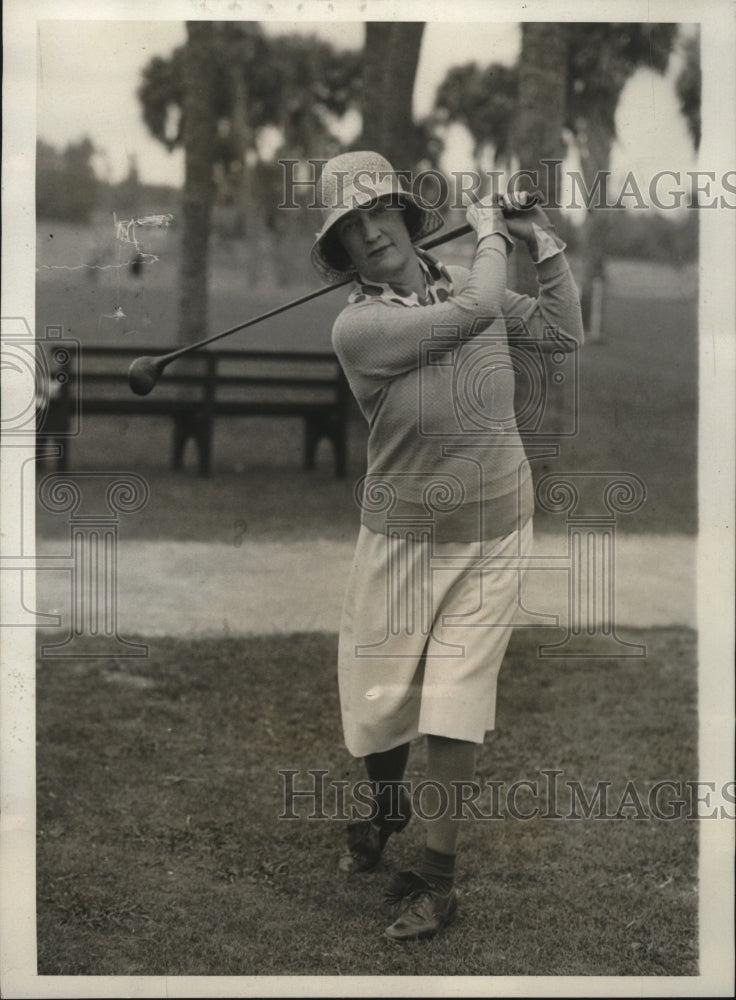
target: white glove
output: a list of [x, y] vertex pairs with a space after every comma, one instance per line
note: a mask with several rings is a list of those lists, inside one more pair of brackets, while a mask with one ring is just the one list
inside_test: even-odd
[[539, 263], [566, 250], [566, 244], [557, 236], [555, 228], [539, 204], [520, 212], [517, 206], [524, 208], [528, 193], [522, 192], [515, 196], [513, 201], [504, 195], [500, 196], [501, 205], [506, 209], [517, 209], [507, 216], [508, 230], [513, 237], [526, 243], [533, 261]]
[[500, 206], [492, 200], [491, 195], [481, 200], [471, 202], [466, 212], [466, 219], [476, 232], [479, 241], [485, 237], [493, 235], [501, 235], [507, 243], [507, 253], [511, 252], [514, 246], [514, 242], [510, 235]]

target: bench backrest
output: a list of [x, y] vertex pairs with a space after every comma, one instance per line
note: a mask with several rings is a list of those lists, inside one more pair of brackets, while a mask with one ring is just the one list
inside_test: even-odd
[[255, 404], [259, 402], [322, 402], [344, 406], [349, 396], [345, 379], [336, 356], [331, 352], [275, 352], [231, 350], [202, 350], [172, 362], [150, 394], [145, 397], [136, 396], [128, 386], [128, 368], [134, 359], [143, 356], [159, 356], [177, 348], [157, 346], [153, 347], [83, 346], [78, 369], [70, 372], [66, 390], [72, 400], [105, 400], [133, 411], [185, 400], [207, 405], [245, 401]]

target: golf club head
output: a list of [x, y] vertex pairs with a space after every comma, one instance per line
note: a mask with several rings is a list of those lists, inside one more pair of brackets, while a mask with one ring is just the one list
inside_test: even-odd
[[158, 382], [163, 369], [160, 361], [151, 357], [142, 357], [133, 361], [129, 368], [128, 375], [129, 386], [134, 393], [141, 396], [148, 395]]

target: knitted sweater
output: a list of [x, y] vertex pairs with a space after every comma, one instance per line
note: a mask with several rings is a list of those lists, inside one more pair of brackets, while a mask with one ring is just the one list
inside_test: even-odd
[[369, 424], [368, 467], [361, 498], [361, 523], [381, 534], [391, 526], [432, 525], [436, 541], [470, 541], [500, 537], [521, 526], [534, 511], [530, 471], [514, 416], [514, 370], [506, 332], [528, 329], [531, 341], [574, 351], [583, 339], [578, 293], [563, 252], [538, 263], [539, 298], [520, 295], [506, 289], [506, 248], [500, 236], [480, 239], [471, 268], [445, 268], [424, 251], [417, 250], [426, 281], [426, 295], [400, 296], [387, 284], [356, 282], [332, 330], [333, 345], [357, 401]]

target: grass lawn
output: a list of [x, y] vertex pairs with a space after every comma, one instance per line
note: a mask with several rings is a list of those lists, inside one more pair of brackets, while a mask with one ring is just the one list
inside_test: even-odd
[[[697, 975], [697, 823], [687, 819], [616, 819], [513, 819], [477, 820], [463, 834], [458, 881], [461, 903], [456, 922], [432, 944], [391, 945], [380, 936], [390, 917], [381, 897], [390, 870], [410, 864], [421, 845], [422, 823], [415, 819], [390, 845], [380, 871], [350, 880], [337, 871], [345, 821], [307, 819], [308, 804], [297, 804], [298, 820], [281, 820], [283, 785], [278, 769], [325, 769], [329, 780], [353, 780], [361, 776], [342, 745], [334, 674], [336, 636], [314, 634], [243, 640], [151, 640], [148, 661], [81, 660], [67, 665], [41, 660], [38, 666], [38, 735], [37, 896], [39, 975]], [[688, 630], [666, 629], [625, 636], [647, 644], [647, 660], [549, 662], [535, 657], [539, 633], [516, 632], [501, 677], [497, 727], [478, 755], [478, 780], [541, 780], [540, 770], [554, 767], [589, 791], [597, 781], [611, 781], [610, 813], [615, 813], [629, 780], [643, 801], [655, 781], [697, 779], [695, 637]], [[408, 778], [423, 777], [423, 744], [413, 746]], [[558, 813], [569, 816], [569, 797], [559, 791]], [[527, 812], [535, 800], [519, 795], [519, 808]], [[326, 795], [325, 813], [335, 815], [334, 798]]]

